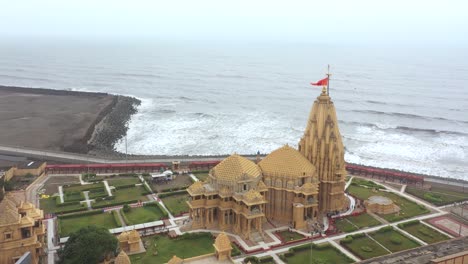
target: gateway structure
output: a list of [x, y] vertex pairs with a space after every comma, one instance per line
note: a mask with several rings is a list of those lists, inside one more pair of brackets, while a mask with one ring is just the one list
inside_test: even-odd
[[306, 228], [308, 223], [315, 222], [320, 215], [342, 210], [347, 206], [344, 194], [345, 178], [344, 148], [338, 126], [334, 105], [324, 88], [321, 94], [314, 103], [312, 108], [304, 135], [300, 141], [298, 150], [286, 145], [272, 152], [257, 164], [241, 156], [235, 154], [222, 161], [209, 172], [209, 176], [205, 182], [196, 182], [188, 188], [191, 225], [192, 229], [207, 228], [216, 228], [236, 233], [247, 239], [251, 239], [258, 235], [263, 236], [262, 224], [268, 220], [302, 229]]

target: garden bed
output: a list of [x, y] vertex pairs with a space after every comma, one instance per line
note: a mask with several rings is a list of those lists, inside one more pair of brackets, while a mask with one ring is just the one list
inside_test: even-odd
[[294, 264], [311, 263], [315, 264], [330, 263], [338, 263], [342, 264], [347, 263], [353, 263], [354, 261], [350, 259], [334, 247], [327, 243], [317, 245], [315, 244], [311, 245], [310, 243], [295, 247], [291, 248], [287, 253], [281, 255], [280, 258], [284, 261], [289, 264]]
[[399, 224], [398, 226], [402, 229], [414, 236], [429, 244], [434, 243], [450, 239], [449, 238], [449, 237], [423, 224], [418, 221], [410, 221], [412, 222], [405, 225], [406, 224]]
[[155, 203], [154, 207], [153, 205], [142, 206], [144, 207], [131, 208], [129, 212], [127, 212], [121, 211], [121, 213], [125, 215], [125, 218], [124, 218], [127, 223], [127, 225], [133, 225], [150, 222], [156, 221], [161, 219], [164, 215], [163, 213]]
[[194, 233], [180, 236], [176, 238], [170, 238], [165, 235], [159, 235], [141, 238], [148, 247], [145, 253], [130, 256], [132, 264], [142, 264], [167, 263], [175, 254], [180, 258], [184, 259], [207, 254], [214, 253], [213, 245], [214, 241], [210, 233]]
[[468, 200], [468, 192], [461, 192], [454, 190], [450, 190], [438, 187], [432, 187], [431, 190], [427, 190], [410, 186], [407, 186], [406, 191], [408, 193], [419, 198], [429, 202], [437, 206], [440, 206], [444, 205]]
[[363, 228], [375, 226], [381, 224], [380, 222], [365, 212], [364, 214], [354, 216], [350, 216], [342, 218], [336, 220], [335, 224], [338, 229], [343, 232], [350, 232], [358, 230]]
[[110, 229], [118, 227], [118, 225], [115, 221], [114, 216], [110, 213], [99, 213], [101, 214], [85, 215], [77, 215], [72, 217], [62, 218], [58, 218], [59, 229], [59, 233], [61, 237], [65, 237], [69, 236], [73, 232], [75, 232], [84, 227], [90, 226], [94, 226], [103, 227], [107, 229]]
[[188, 201], [189, 196], [185, 193], [181, 194], [174, 195], [168, 196], [161, 198], [161, 199], [166, 207], [174, 217], [175, 216], [185, 213], [189, 211], [189, 207], [186, 201]]

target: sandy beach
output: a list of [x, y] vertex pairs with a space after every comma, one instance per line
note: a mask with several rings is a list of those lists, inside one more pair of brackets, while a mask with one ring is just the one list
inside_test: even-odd
[[136, 111], [139, 100], [129, 97], [112, 95], [105, 93], [95, 93], [45, 89], [4, 86], [0, 86], [0, 121], [2, 125], [0, 129], [0, 144], [4, 145], [35, 148], [49, 150], [56, 150], [79, 153], [86, 153], [97, 148], [102, 152], [106, 151], [113, 152], [113, 143], [126, 134], [126, 123]]

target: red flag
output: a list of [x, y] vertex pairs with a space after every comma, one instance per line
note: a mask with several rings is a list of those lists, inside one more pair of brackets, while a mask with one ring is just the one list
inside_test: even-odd
[[315, 83], [311, 83], [311, 85], [318, 86], [326, 86], [328, 83], [328, 77], [323, 79]]

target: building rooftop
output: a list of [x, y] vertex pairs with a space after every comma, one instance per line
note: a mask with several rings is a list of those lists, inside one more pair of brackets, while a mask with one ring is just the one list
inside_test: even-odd
[[222, 161], [217, 165], [210, 171], [211, 175], [218, 179], [218, 180], [235, 183], [242, 180], [246, 180], [259, 177], [261, 176], [261, 171], [259, 167], [253, 162], [237, 154], [233, 154], [227, 158]]
[[276, 150], [275, 150], [268, 155], [258, 164], [262, 171], [265, 176], [277, 176], [296, 177], [311, 176], [315, 176], [316, 172], [315, 166], [308, 160], [297, 150], [287, 145], [286, 145]]

